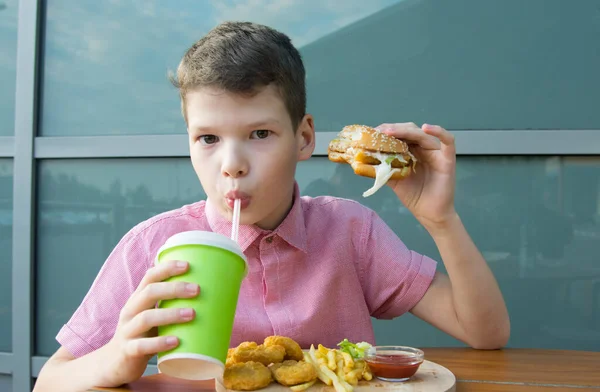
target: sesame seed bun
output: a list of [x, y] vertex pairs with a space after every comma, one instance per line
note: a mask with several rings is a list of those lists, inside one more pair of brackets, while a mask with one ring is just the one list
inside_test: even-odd
[[376, 151], [384, 153], [399, 154], [404, 154], [409, 151], [408, 146], [404, 141], [390, 136], [375, 129], [374, 128], [362, 125], [350, 125], [343, 128], [339, 135], [343, 139], [350, 140], [350, 147], [362, 149], [370, 151]]

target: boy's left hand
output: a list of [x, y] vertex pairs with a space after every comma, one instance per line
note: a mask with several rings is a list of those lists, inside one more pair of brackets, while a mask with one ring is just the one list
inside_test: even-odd
[[398, 123], [394, 124], [380, 124], [377, 129], [389, 135], [403, 140], [409, 144], [410, 150], [417, 159], [416, 172], [412, 172], [410, 176], [401, 180], [391, 180], [387, 183], [394, 191], [401, 201], [424, 226], [438, 225], [446, 223], [456, 215], [454, 203], [456, 155], [454, 136], [449, 132], [440, 126], [424, 124], [421, 129], [413, 123]]

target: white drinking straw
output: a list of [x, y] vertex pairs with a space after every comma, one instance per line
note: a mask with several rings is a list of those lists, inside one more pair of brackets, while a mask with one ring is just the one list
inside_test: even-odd
[[238, 241], [238, 233], [239, 229], [240, 213], [241, 203], [240, 199], [235, 199], [234, 204], [234, 208], [232, 222], [232, 226], [231, 239], [236, 242]]

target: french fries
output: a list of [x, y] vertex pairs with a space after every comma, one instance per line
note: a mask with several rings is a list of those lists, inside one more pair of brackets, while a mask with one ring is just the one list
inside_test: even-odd
[[364, 360], [354, 360], [348, 353], [335, 349], [330, 349], [319, 344], [317, 348], [311, 345], [310, 350], [304, 353], [304, 357], [305, 361], [313, 364], [317, 371], [318, 378], [325, 384], [329, 386], [333, 385], [336, 392], [353, 392], [354, 388], [360, 380], [372, 380], [372, 375], [368, 366]]

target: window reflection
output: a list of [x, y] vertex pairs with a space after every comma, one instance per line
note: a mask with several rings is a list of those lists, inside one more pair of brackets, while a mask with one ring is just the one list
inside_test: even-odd
[[[458, 157], [456, 206], [464, 223], [501, 285], [512, 319], [512, 335], [510, 344], [514, 346], [600, 350], [600, 265], [597, 258], [600, 253], [600, 159], [594, 158]], [[327, 165], [322, 159], [306, 162], [300, 175], [322, 173], [323, 177], [304, 179], [303, 193], [312, 196], [327, 194], [354, 199], [374, 209], [410, 248], [440, 260], [436, 247], [423, 228], [398, 201], [392, 191], [386, 187], [367, 199], [361, 197], [362, 192], [371, 186], [373, 180], [355, 176], [348, 165]], [[392, 322], [376, 322], [381, 341], [396, 345], [399, 330], [413, 345], [454, 345], [458, 342], [409, 317]], [[323, 169], [332, 166], [328, 172]]]
[[166, 79], [167, 71], [175, 69], [185, 50], [218, 23], [225, 20], [242, 19], [265, 23], [288, 33], [299, 47], [380, 10], [401, 0], [380, 0], [373, 2], [339, 2], [275, 2], [268, 8], [257, 2], [183, 0], [175, 2], [151, 0], [140, 2], [112, 2], [108, 5], [92, 2], [74, 2], [70, 0], [48, 0], [46, 8], [46, 31], [44, 37], [43, 101], [41, 135], [161, 134], [184, 133], [185, 129], [177, 93]]
[[[99, 160], [60, 160], [42, 161], [39, 166], [37, 222], [36, 282], [36, 331], [37, 335], [36, 352], [50, 356], [56, 348], [54, 338], [59, 329], [68, 319], [82, 300], [103, 263], [122, 236], [135, 225], [155, 215], [204, 198], [204, 194], [188, 159], [173, 159]], [[76, 276], [66, 284], [65, 276]]]
[[[303, 47], [302, 51], [308, 71], [308, 103], [320, 130], [337, 130], [349, 123], [365, 123], [375, 126], [382, 122], [411, 121], [418, 123], [442, 124], [451, 129], [597, 129], [600, 124], [600, 113], [593, 108], [600, 99], [600, 89], [588, 89], [589, 82], [597, 84], [595, 69], [600, 68], [600, 57], [589, 52], [589, 45], [600, 33], [596, 0], [583, 0], [570, 3], [566, 8], [563, 0], [501, 1], [470, 1], [405, 0], [347, 26]], [[586, 58], [586, 64], [574, 64], [572, 58]]]
[[12, 240], [13, 218], [13, 165], [11, 160], [7, 159], [0, 159], [0, 352], [10, 352], [12, 345], [12, 283]]
[[270, 2], [234, 1], [112, 2], [108, 5], [66, 0], [48, 0], [46, 10], [41, 129], [42, 135], [169, 134], [185, 132], [177, 94], [167, 80], [166, 71], [175, 69], [184, 51], [196, 40], [221, 21], [241, 19], [268, 24], [288, 34], [301, 51], [307, 67], [308, 108], [315, 116], [318, 131], [336, 131], [348, 123], [377, 124], [381, 122], [406, 121], [438, 123], [452, 129], [599, 129], [600, 116], [595, 104], [600, 101], [600, 89], [588, 87], [600, 68], [600, 58], [588, 47], [600, 34], [600, 25], [597, 21], [597, 0], [581, 0], [564, 5], [564, 0], [540, 0], [492, 2], [417, 0]]
[[12, 391], [12, 376], [10, 375], [0, 375], [0, 390]]
[[[460, 157], [458, 166], [456, 205], [465, 224], [499, 281], [511, 313], [512, 323], [511, 346], [600, 350], [600, 269], [597, 256], [600, 250], [600, 160], [596, 158]], [[39, 168], [37, 241], [36, 354], [49, 355], [56, 349], [55, 334], [79, 304], [105, 259], [121, 236], [134, 225], [154, 214], [205, 198], [188, 159], [90, 160], [60, 160], [42, 161]], [[361, 193], [372, 185], [372, 179], [355, 176], [348, 165], [332, 164], [323, 156], [299, 164], [298, 181], [303, 195], [332, 195], [356, 200], [375, 210], [412, 249], [440, 260], [435, 245], [423, 228], [399, 202], [388, 187], [365, 199]], [[400, 332], [404, 344], [420, 346], [435, 345], [454, 345], [458, 342], [408, 315], [392, 322], [375, 321], [379, 342], [396, 344]], [[65, 285], [63, 277], [67, 274], [78, 277]]]

